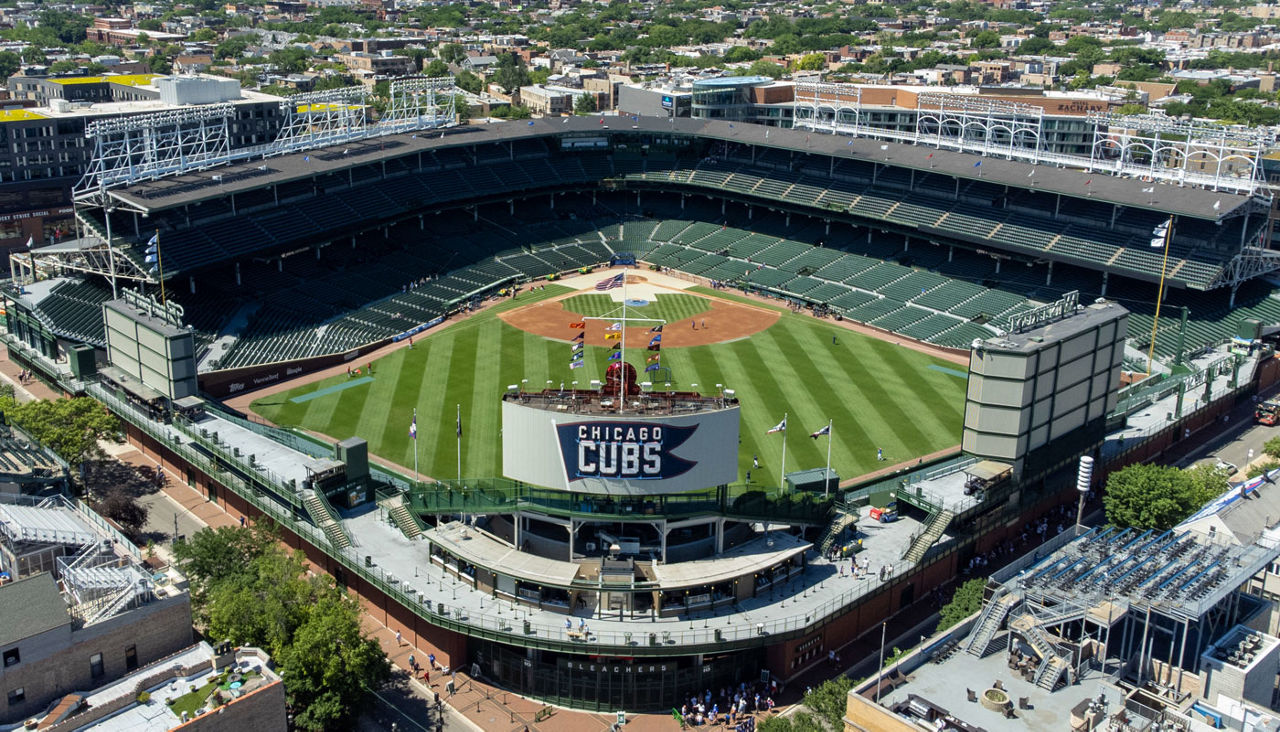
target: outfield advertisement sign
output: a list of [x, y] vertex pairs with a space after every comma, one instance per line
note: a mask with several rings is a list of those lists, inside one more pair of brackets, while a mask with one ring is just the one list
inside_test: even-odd
[[733, 407], [689, 415], [647, 418], [636, 415], [601, 416], [561, 413], [508, 400], [503, 405], [504, 474], [510, 478], [541, 486], [583, 492], [629, 495], [652, 495], [707, 488], [737, 481], [738, 407]]

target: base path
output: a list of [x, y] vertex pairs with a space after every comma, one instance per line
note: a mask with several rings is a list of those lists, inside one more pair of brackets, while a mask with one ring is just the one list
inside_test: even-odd
[[[662, 348], [701, 346], [746, 338], [770, 327], [781, 317], [779, 311], [720, 299], [701, 293], [695, 295], [707, 300], [709, 309], [693, 317], [667, 323], [663, 326]], [[498, 317], [509, 325], [541, 337], [568, 342], [577, 331], [570, 328], [570, 324], [582, 320], [582, 316], [563, 308], [563, 300], [585, 292], [593, 292], [595, 283], [610, 276], [606, 273], [594, 273], [558, 283], [573, 287], [579, 291], [528, 306], [502, 312]], [[676, 293], [690, 284], [659, 275], [655, 277], [627, 270], [628, 298], [642, 297], [649, 299], [667, 292]], [[618, 341], [605, 340], [607, 322], [603, 320], [588, 320], [585, 329], [587, 346], [610, 346]], [[649, 342], [651, 328], [646, 325], [625, 328], [628, 347], [643, 347]], [[684, 287], [674, 287], [662, 280], [673, 280]], [[621, 289], [614, 289], [608, 293], [620, 297]]]

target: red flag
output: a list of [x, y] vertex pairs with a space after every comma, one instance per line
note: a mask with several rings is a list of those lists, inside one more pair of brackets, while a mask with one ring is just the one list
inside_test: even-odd
[[578, 322], [570, 323], [568, 327], [575, 329], [585, 329], [585, 321], [580, 321]]
[[931, 153], [926, 156], [926, 158], [927, 160], [932, 158], [933, 157], [933, 153]]
[[659, 360], [660, 358], [660, 354], [655, 354], [647, 359], [647, 362], [654, 362]]

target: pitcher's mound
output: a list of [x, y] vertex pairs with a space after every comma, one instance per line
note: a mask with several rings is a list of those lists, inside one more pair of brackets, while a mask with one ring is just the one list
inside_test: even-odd
[[[753, 335], [770, 327], [778, 320], [780, 314], [774, 311], [715, 299], [707, 298], [710, 309], [693, 317], [665, 324], [663, 328], [662, 348], [700, 346], [736, 340]], [[564, 309], [561, 300], [540, 302], [526, 307], [509, 310], [498, 315], [503, 321], [517, 328], [548, 339], [569, 341], [575, 332], [568, 324], [581, 320], [581, 315]], [[605, 339], [607, 322], [599, 320], [587, 320], [585, 329], [587, 345], [606, 346], [615, 343]], [[629, 348], [636, 346], [643, 347], [651, 337], [649, 326], [630, 326], [625, 330]]]

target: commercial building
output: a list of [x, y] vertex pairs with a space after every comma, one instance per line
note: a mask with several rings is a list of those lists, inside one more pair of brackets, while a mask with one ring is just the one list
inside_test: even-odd
[[35, 102], [36, 106], [0, 110], [0, 251], [35, 244], [52, 243], [74, 235], [70, 190], [84, 172], [94, 151], [85, 131], [92, 121], [174, 109], [195, 104], [231, 103], [236, 113], [229, 132], [234, 147], [263, 144], [275, 138], [284, 115], [278, 97], [240, 89], [236, 80], [207, 75], [164, 77], [152, 74], [122, 75], [56, 77], [14, 76], [9, 81], [14, 99]]
[[27, 496], [0, 495], [6, 572], [18, 578], [0, 586], [0, 655], [0, 689], [6, 696], [0, 707], [0, 724], [19, 722], [33, 717], [64, 695], [101, 686], [178, 651], [192, 644], [192, 617], [185, 579], [173, 571], [156, 576], [141, 566], [139, 550], [73, 499], [37, 500]]
[[692, 85], [691, 116], [695, 119], [702, 119], [735, 122], [748, 122], [775, 127], [791, 127], [795, 86], [789, 82], [778, 82], [768, 77], [744, 76], [695, 80]]

